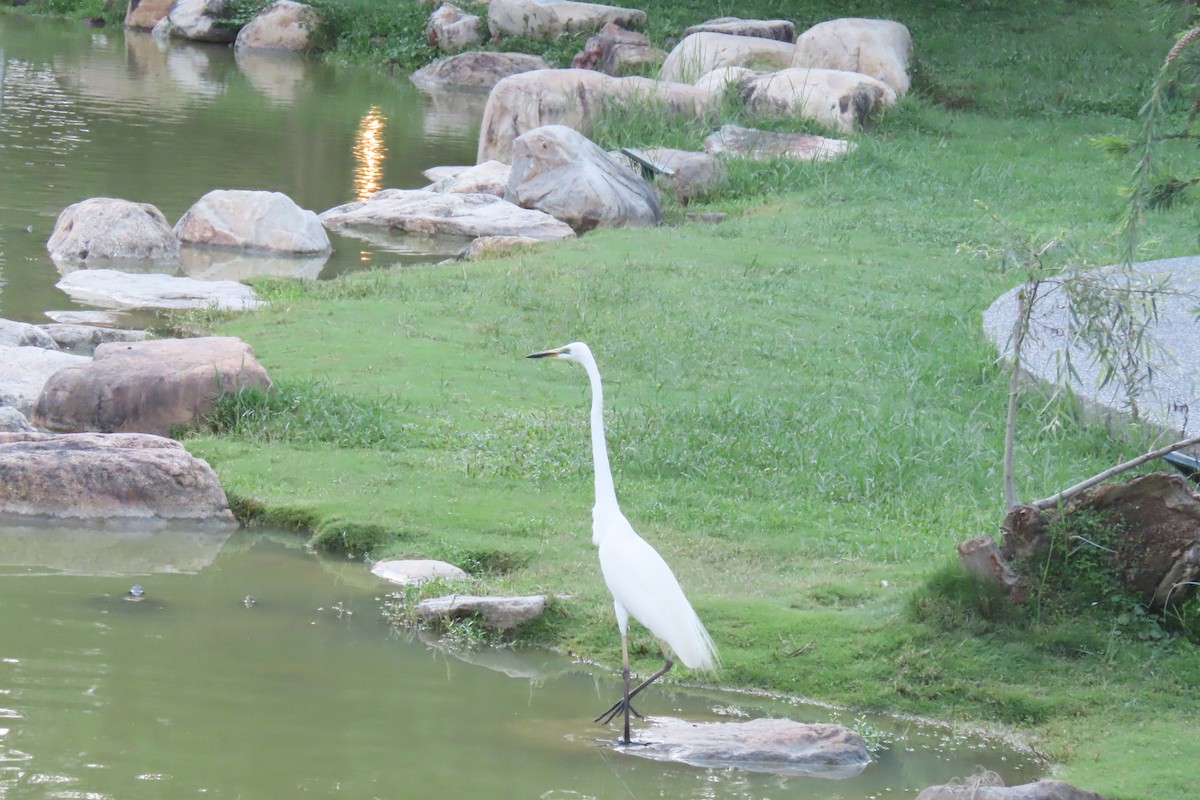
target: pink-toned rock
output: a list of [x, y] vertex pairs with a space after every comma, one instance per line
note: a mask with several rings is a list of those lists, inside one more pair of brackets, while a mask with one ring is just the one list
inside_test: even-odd
[[248, 387], [270, 388], [271, 380], [246, 343], [234, 337], [205, 337], [189, 339], [171, 339], [126, 343], [108, 343], [97, 346], [93, 360], [60, 369], [47, 380], [34, 408], [33, 421], [45, 428], [58, 431], [138, 432], [168, 436], [172, 427], [196, 423], [212, 410], [218, 394]]
[[712, 32], [738, 36], [745, 36], [769, 39], [789, 43], [795, 41], [795, 25], [789, 20], [747, 20], [736, 17], [720, 17], [686, 28], [683, 33], [684, 37], [701, 32]]
[[142, 30], [151, 30], [158, 22], [166, 17], [174, 0], [130, 0], [124, 22], [126, 28]]
[[486, 161], [477, 165], [460, 169], [452, 174], [437, 178], [427, 189], [428, 191], [462, 193], [481, 193], [504, 197], [511, 172], [511, 166], [497, 161]]
[[758, 70], [770, 71], [790, 66], [796, 50], [793, 44], [752, 36], [740, 36], [706, 31], [692, 34], [681, 40], [668, 55], [658, 75], [660, 81], [692, 83], [717, 68], [731, 66], [742, 66]]
[[175, 225], [174, 232], [179, 241], [196, 245], [259, 249], [300, 254], [327, 253], [332, 249], [328, 237], [316, 213], [301, 208], [286, 195], [278, 192], [239, 190], [214, 190], [207, 193], [186, 212]]
[[63, 520], [127, 519], [197, 521], [233, 523], [233, 516], [217, 477], [207, 463], [190, 455], [179, 443], [157, 436], [137, 434], [93, 434], [0, 433], [0, 513]]
[[457, 89], [476, 90], [489, 90], [502, 79], [511, 75], [541, 69], [547, 69], [551, 66], [539, 56], [522, 53], [472, 51], [451, 56], [434, 62], [410, 74], [410, 80], [422, 91], [431, 93]]
[[432, 13], [426, 24], [426, 34], [428, 43], [443, 52], [456, 52], [480, 45], [482, 41], [480, 29], [481, 20], [479, 16], [467, 13], [452, 3], [445, 3]]
[[578, 33], [598, 30], [608, 23], [615, 23], [627, 29], [638, 28], [646, 23], [647, 13], [635, 9], [569, 0], [490, 0], [488, 7], [489, 26], [494, 36], [523, 35], [544, 39], [553, 39], [565, 33]]
[[364, 228], [416, 234], [470, 238], [493, 235], [521, 235], [543, 240], [571, 238], [576, 235], [569, 225], [541, 211], [521, 207], [502, 198], [486, 194], [465, 194], [416, 190], [381, 190], [364, 201], [354, 201], [326, 211], [320, 216], [324, 223], [334, 229], [350, 232]]
[[154, 205], [113, 198], [95, 197], [72, 204], [61, 212], [46, 246], [50, 256], [55, 263], [73, 267], [93, 263], [145, 261], [167, 264], [178, 263], [180, 246], [163, 214]]
[[769, 160], [777, 158], [791, 158], [803, 161], [823, 161], [839, 158], [854, 149], [854, 144], [845, 140], [828, 138], [813, 134], [763, 131], [732, 125], [726, 125], [704, 139], [705, 151], [711, 153], [726, 153], [755, 160]]
[[276, 0], [261, 11], [239, 31], [235, 43], [235, 49], [259, 49], [296, 52], [309, 50], [311, 35], [321, 20], [318, 13], [312, 6], [290, 0]]
[[570, 67], [577, 69], [591, 69], [613, 76], [620, 76], [635, 72], [644, 67], [661, 65], [666, 56], [665, 52], [651, 45], [649, 39], [645, 34], [627, 30], [613, 23], [609, 23], [587, 40], [582, 51], [574, 56]]
[[846, 18], [824, 22], [814, 26], [800, 35], [795, 42], [795, 52], [790, 66], [800, 68], [815, 68], [839, 70], [861, 73], [887, 84], [899, 95], [903, 95], [909, 90], [910, 78], [907, 71], [912, 58], [913, 43], [908, 29], [901, 23], [889, 20], [875, 19]]

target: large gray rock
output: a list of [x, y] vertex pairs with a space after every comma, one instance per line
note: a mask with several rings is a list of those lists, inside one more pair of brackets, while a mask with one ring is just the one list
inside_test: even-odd
[[704, 31], [689, 35], [679, 42], [666, 58], [658, 76], [660, 81], [692, 83], [716, 68], [731, 66], [742, 66], [755, 69], [771, 71], [790, 66], [795, 52], [795, 46], [790, 43], [753, 36], [737, 36], [728, 34]]
[[70, 205], [60, 213], [46, 246], [51, 258], [57, 264], [72, 266], [109, 262], [145, 261], [172, 265], [178, 262], [178, 242], [163, 214], [153, 205], [112, 198], [94, 197]]
[[845, 18], [819, 23], [801, 34], [796, 40], [794, 55], [790, 66], [800, 68], [822, 68], [862, 73], [887, 84], [900, 96], [908, 92], [910, 79], [907, 71], [912, 58], [913, 43], [908, 29], [900, 22], [878, 19]]
[[425, 623], [466, 618], [480, 618], [486, 628], [499, 632], [506, 632], [541, 615], [545, 609], [546, 599], [544, 595], [508, 597], [459, 595], [455, 594], [423, 600], [418, 604], [416, 613], [419, 620]]
[[501, 80], [491, 91], [484, 110], [476, 162], [489, 160], [510, 161], [513, 139], [535, 128], [553, 124], [566, 125], [586, 135], [590, 132], [593, 114], [607, 105], [649, 105], [691, 120], [706, 114], [712, 99], [710, 93], [686, 84], [668, 83], [635, 76], [615, 78], [591, 70], [570, 69], [566, 70], [542, 70], [517, 74]]
[[662, 221], [662, 209], [656, 193], [647, 181], [619, 164], [597, 145], [573, 129], [560, 125], [549, 125], [531, 131], [517, 138], [513, 144], [513, 165], [506, 198], [521, 207], [537, 209], [567, 223], [579, 234], [597, 227], [643, 226], [656, 225]]
[[698, 723], [672, 718], [652, 718], [648, 727], [638, 732], [637, 746], [623, 748], [622, 752], [654, 760], [678, 762], [702, 767], [731, 768], [785, 775], [808, 775], [829, 778], [847, 778], [861, 773], [870, 762], [869, 750], [861, 737], [853, 731], [839, 725], [801, 723], [785, 719], [757, 719], [741, 722], [720, 722]]
[[60, 369], [89, 361], [87, 357], [36, 347], [13, 347], [0, 345], [0, 406], [12, 406], [26, 416], [31, 413], [46, 381]]
[[173, 426], [195, 424], [213, 409], [217, 395], [248, 387], [271, 388], [269, 377], [247, 344], [235, 337], [204, 337], [191, 339], [170, 339], [128, 343], [108, 343], [97, 346], [94, 359], [59, 370], [46, 381], [35, 407], [33, 421], [46, 429], [63, 431], [137, 432], [168, 436]]
[[127, 519], [197, 521], [233, 523], [233, 516], [217, 477], [207, 463], [195, 458], [176, 442], [161, 437], [142, 435], [0, 433], [0, 513], [63, 520]]
[[737, 84], [746, 108], [755, 113], [789, 116], [798, 115], [815, 121], [844, 133], [851, 133], [863, 127], [881, 107], [895, 105], [897, 94], [889, 85], [861, 73], [819, 68], [790, 68], [742, 79]]
[[321, 20], [318, 12], [311, 6], [291, 0], [276, 0], [260, 12], [238, 32], [235, 42], [235, 49], [261, 49], [294, 52], [303, 52], [309, 49], [311, 35]]
[[551, 66], [540, 56], [521, 53], [474, 51], [459, 54], [436, 61], [412, 73], [409, 79], [422, 91], [433, 93], [450, 89], [489, 90], [502, 79], [511, 75], [541, 69], [547, 69]]
[[59, 346], [51, 336], [40, 327], [32, 324], [3, 319], [0, 319], [0, 345], [11, 347], [34, 347], [57, 350]]
[[[712, 153], [688, 151], [669, 148], [647, 148], [633, 152], [670, 171], [653, 174], [653, 182], [659, 189], [671, 192], [680, 203], [686, 204], [695, 198], [707, 194], [728, 181], [728, 171], [721, 159]], [[629, 159], [630, 168], [640, 175], [641, 166]]]
[[924, 789], [917, 796], [916, 800], [1105, 800], [1101, 795], [1079, 789], [1066, 782], [1054, 780], [1041, 780], [1031, 783], [1006, 788], [997, 774], [986, 772], [967, 779], [961, 783], [933, 786]]
[[79, 302], [113, 308], [136, 309], [195, 309], [246, 310], [260, 307], [265, 304], [249, 286], [231, 281], [203, 281], [160, 274], [137, 274], [105, 269], [90, 269], [71, 272], [55, 285]]
[[719, 17], [686, 28], [683, 33], [684, 37], [701, 32], [712, 32], [738, 36], [746, 36], [762, 38], [791, 43], [795, 41], [795, 25], [789, 20], [747, 20], [736, 17]]
[[489, 28], [494, 36], [523, 35], [544, 39], [553, 39], [565, 33], [578, 33], [598, 30], [608, 23], [615, 23], [626, 29], [641, 27], [647, 20], [645, 12], [639, 10], [571, 0], [490, 0], [488, 7]]
[[224, 9], [224, 0], [174, 0], [166, 17], [167, 29], [170, 36], [204, 42], [227, 43], [235, 41], [238, 29], [221, 20]]
[[277, 192], [242, 190], [214, 190], [207, 193], [186, 212], [175, 225], [174, 233], [181, 242], [197, 245], [256, 249], [298, 254], [323, 254], [332, 251], [328, 236], [315, 213], [301, 208], [286, 195]]
[[497, 161], [487, 161], [471, 167], [465, 167], [449, 172], [447, 168], [440, 168], [447, 171], [439, 173], [426, 170], [427, 175], [439, 175], [429, 187], [426, 191], [461, 193], [483, 193], [503, 197], [506, 192], [511, 173], [511, 166]]
[[92, 356], [97, 346], [106, 342], [121, 342], [144, 341], [149, 337], [145, 331], [102, 327], [94, 325], [49, 323], [38, 326], [60, 350], [78, 355]]
[[538, 244], [538, 240], [522, 236], [487, 236], [473, 239], [468, 246], [458, 253], [458, 259], [477, 260], [505, 255], [517, 250], [527, 249]]
[[574, 232], [570, 226], [541, 211], [522, 208], [495, 195], [449, 193], [418, 190], [381, 190], [365, 201], [357, 201], [330, 209], [321, 215], [323, 223], [333, 228], [352, 232], [357, 228], [377, 228], [416, 234], [472, 238], [491, 235], [520, 235], [542, 240], [554, 240], [574, 237]]
[[456, 52], [479, 46], [483, 42], [480, 30], [481, 20], [478, 15], [470, 14], [451, 3], [445, 3], [431, 14], [426, 26], [426, 34], [428, 43], [443, 52]]
[[704, 139], [705, 151], [711, 153], [725, 153], [754, 160], [770, 160], [780, 158], [788, 158], [803, 161], [825, 161], [842, 157], [854, 149], [854, 144], [845, 140], [834, 139], [812, 134], [764, 131], [729, 124], [722, 127]]

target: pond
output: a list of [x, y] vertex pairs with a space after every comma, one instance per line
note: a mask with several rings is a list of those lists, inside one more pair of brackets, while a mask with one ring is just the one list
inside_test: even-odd
[[[590, 721], [619, 694], [616, 675], [553, 654], [502, 649], [456, 653], [393, 629], [381, 615], [389, 590], [360, 563], [310, 554], [293, 535], [256, 531], [68, 530], [0, 522], [0, 798], [262, 798], [308, 796], [479, 798], [908, 798], [924, 787], [992, 768], [1013, 784], [1037, 777], [1039, 764], [1002, 744], [936, 726], [859, 715], [777, 698], [666, 685], [650, 691], [639, 707], [646, 714], [710, 721], [782, 716], [803, 721], [836, 721], [868, 732], [879, 746], [873, 763], [858, 776], [840, 781], [691, 767], [636, 759], [613, 748], [614, 732]], [[155, 204], [173, 222], [206, 191], [221, 187], [280, 191], [318, 212], [378, 188], [419, 188], [428, 166], [473, 163], [481, 104], [424, 99], [405, 78], [286, 59], [236, 56], [229, 47], [157, 43], [149, 36], [0, 14], [0, 317], [37, 323], [79, 307], [53, 285], [60, 276], [44, 245], [62, 208], [85, 197], [111, 196]], [[335, 250], [318, 277], [441, 258], [427, 244], [374, 244], [333, 236]], [[134, 582], [145, 588], [140, 603], [124, 599]]]

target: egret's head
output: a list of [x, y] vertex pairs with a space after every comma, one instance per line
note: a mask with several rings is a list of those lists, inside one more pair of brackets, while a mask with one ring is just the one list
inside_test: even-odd
[[547, 358], [547, 357], [583, 363], [590, 355], [590, 351], [587, 345], [582, 342], [575, 342], [556, 348], [535, 353], [528, 355], [527, 358]]

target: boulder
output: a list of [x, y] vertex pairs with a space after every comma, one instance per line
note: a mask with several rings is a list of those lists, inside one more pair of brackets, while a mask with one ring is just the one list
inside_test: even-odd
[[186, 212], [174, 226], [174, 233], [181, 242], [199, 245], [257, 249], [299, 254], [326, 254], [332, 250], [327, 234], [315, 213], [301, 208], [287, 196], [278, 192], [238, 190], [214, 190], [207, 193]]
[[310, 36], [320, 22], [320, 16], [312, 6], [290, 0], [276, 0], [261, 11], [238, 32], [235, 42], [235, 49], [260, 49], [295, 52], [306, 52], [310, 46]]
[[817, 776], [827, 778], [847, 778], [861, 773], [871, 761], [866, 743], [857, 733], [842, 726], [822, 723], [808, 724], [785, 719], [755, 719], [746, 721], [696, 723], [673, 718], [652, 718], [648, 727], [640, 731], [637, 746], [622, 748], [622, 752], [654, 760], [669, 761], [710, 768], [730, 768], [792, 776]]
[[147, 340], [148, 334], [144, 331], [101, 327], [93, 325], [49, 323], [40, 325], [39, 329], [46, 334], [58, 348], [65, 352], [91, 357], [98, 345], [107, 342], [130, 342]]
[[36, 347], [15, 347], [0, 345], [0, 406], [12, 406], [26, 416], [31, 413], [46, 381], [60, 369], [89, 361], [87, 357], [74, 355], [56, 350]]
[[518, 136], [536, 128], [553, 124], [566, 125], [586, 135], [590, 132], [592, 115], [606, 104], [646, 104], [690, 119], [706, 114], [711, 99], [708, 93], [686, 84], [666, 83], [639, 77], [614, 78], [592, 70], [542, 70], [517, 74], [498, 82], [489, 95], [482, 119], [477, 157], [478, 163], [490, 159], [505, 161], [510, 159], [512, 141]]
[[59, 265], [77, 266], [95, 263], [141, 261], [172, 265], [178, 262], [178, 242], [163, 214], [153, 205], [112, 198], [94, 197], [70, 205], [60, 213], [46, 247], [51, 259]]
[[130, 0], [124, 22], [125, 28], [140, 30], [149, 30], [154, 28], [161, 20], [165, 19], [174, 0]]
[[458, 254], [459, 259], [474, 260], [503, 255], [538, 244], [539, 240], [524, 236], [487, 236], [474, 239], [471, 243]]
[[425, 623], [471, 618], [479, 618], [485, 627], [491, 630], [504, 633], [541, 615], [545, 609], [546, 597], [541, 595], [511, 597], [456, 595], [425, 599], [419, 603], [416, 611], [418, 619]]
[[36, 432], [37, 429], [30, 423], [23, 413], [11, 406], [0, 406], [0, 432]]
[[[650, 161], [667, 169], [668, 173], [653, 174], [653, 182], [659, 189], [671, 192], [681, 204], [686, 204], [695, 198], [704, 195], [728, 181], [728, 172], [723, 162], [715, 154], [666, 148], [648, 148], [636, 152]], [[630, 159], [626, 159], [631, 168], [640, 175], [641, 167]]]
[[960, 783], [932, 786], [921, 791], [915, 800], [1105, 800], [1101, 795], [1079, 789], [1066, 782], [1054, 780], [1041, 780], [1031, 783], [1006, 788], [999, 776], [991, 772], [985, 772], [971, 777]]
[[658, 76], [660, 81], [691, 83], [715, 69], [728, 66], [742, 66], [765, 71], [772, 71], [790, 66], [795, 52], [795, 46], [790, 43], [772, 40], [754, 36], [740, 36], [711, 32], [699, 32], [688, 36], [679, 42], [666, 58]]
[[426, 34], [428, 43], [443, 52], [455, 52], [478, 46], [482, 43], [482, 37], [479, 30], [481, 21], [479, 16], [467, 13], [451, 3], [445, 3], [429, 16], [426, 27]]
[[34, 347], [55, 350], [60, 347], [51, 336], [44, 330], [36, 325], [3, 319], [0, 319], [0, 345], [10, 347]]
[[553, 39], [565, 33], [583, 33], [598, 30], [608, 23], [615, 23], [626, 29], [642, 27], [647, 19], [645, 12], [633, 9], [569, 0], [491, 0], [488, 4], [488, 23], [493, 36], [525, 35], [541, 39]]
[[619, 164], [597, 145], [573, 129], [562, 125], [547, 125], [521, 135], [513, 143], [513, 164], [506, 199], [524, 208], [537, 209], [567, 223], [579, 234], [597, 227], [648, 226], [662, 222], [662, 209], [656, 193], [650, 183]]
[[822, 161], [835, 159], [843, 156], [854, 148], [853, 143], [843, 140], [828, 138], [812, 134], [764, 131], [732, 125], [725, 125], [704, 139], [705, 151], [711, 153], [726, 153], [755, 160], [770, 160], [778, 158], [791, 158], [804, 161]]
[[91, 269], [72, 272], [57, 282], [57, 286], [78, 302], [114, 308], [135, 309], [188, 309], [250, 310], [265, 304], [249, 286], [231, 281], [203, 281], [160, 274], [135, 274], [106, 269]]
[[213, 409], [217, 395], [249, 387], [270, 388], [271, 381], [247, 344], [235, 337], [204, 337], [188, 339], [169, 339], [128, 343], [105, 343], [96, 348], [94, 359], [59, 370], [47, 380], [37, 401], [32, 421], [50, 430], [69, 431], [131, 432], [169, 435], [172, 426], [194, 424]]
[[136, 434], [82, 434], [0, 433], [0, 513], [65, 520], [131, 519], [234, 523], [233, 516], [217, 477], [207, 463], [190, 455], [179, 443], [161, 437]]
[[610, 23], [587, 40], [582, 51], [574, 56], [570, 67], [577, 69], [591, 69], [613, 76], [618, 76], [636, 72], [644, 67], [661, 65], [666, 56], [665, 52], [651, 45], [648, 37], [644, 34], [624, 29], [614, 23]]
[[427, 559], [417, 560], [386, 560], [375, 562], [371, 568], [371, 572], [380, 578], [399, 585], [416, 585], [435, 578], [452, 579], [465, 579], [469, 577], [467, 573], [458, 567], [443, 561]]
[[221, 19], [224, 8], [224, 0], [175, 0], [170, 7], [166, 20], [169, 26], [166, 31], [172, 37], [204, 42], [227, 43], [234, 42], [239, 29], [229, 25]]
[[863, 127], [881, 107], [896, 104], [896, 92], [887, 84], [856, 72], [811, 68], [788, 68], [771, 73], [745, 78], [737, 84], [747, 109], [758, 114], [799, 115], [845, 133], [850, 133]]
[[412, 73], [409, 79], [422, 91], [433, 93], [451, 89], [489, 90], [502, 79], [511, 75], [541, 69], [547, 69], [551, 66], [539, 56], [520, 53], [473, 51], [459, 54], [436, 61]]
[[711, 32], [737, 36], [747, 36], [768, 39], [790, 43], [795, 42], [795, 25], [789, 20], [747, 20], [736, 17], [720, 17], [686, 28], [683, 33], [684, 38], [695, 33]]
[[428, 187], [426, 191], [461, 193], [481, 193], [504, 197], [511, 174], [511, 167], [501, 162], [490, 160], [472, 167], [465, 167], [453, 173], [437, 179]]
[[912, 58], [913, 45], [909, 30], [902, 24], [891, 20], [846, 18], [819, 23], [801, 34], [796, 40], [794, 55], [790, 66], [800, 68], [817, 68], [841, 70], [865, 74], [888, 85], [899, 95], [907, 94], [910, 84], [910, 78], [907, 71]]
[[765, 74], [761, 72], [740, 66], [718, 67], [696, 81], [695, 86], [710, 95], [715, 103], [729, 90], [738, 91], [742, 81]]
[[321, 216], [323, 223], [335, 229], [352, 231], [359, 227], [378, 228], [409, 233], [470, 238], [491, 235], [520, 235], [542, 240], [570, 238], [575, 235], [570, 226], [540, 211], [522, 208], [499, 197], [485, 194], [467, 194], [393, 189], [377, 192], [365, 201], [355, 201], [326, 211]]

